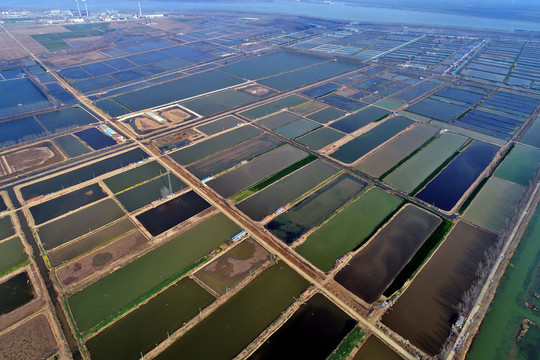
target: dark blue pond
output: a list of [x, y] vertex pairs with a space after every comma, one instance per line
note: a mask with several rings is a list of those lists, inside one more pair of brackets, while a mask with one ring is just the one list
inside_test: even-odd
[[301, 93], [303, 94], [310, 97], [316, 98], [330, 93], [340, 88], [338, 87], [341, 87], [335, 84], [329, 83], [308, 90]]
[[148, 154], [138, 147], [132, 150], [110, 158], [105, 159], [87, 166], [70, 171], [34, 184], [29, 185], [21, 188], [21, 193], [25, 199], [30, 199], [38, 196], [56, 192], [68, 187], [75, 185], [93, 178], [147, 158]]
[[206, 209], [210, 207], [211, 205], [203, 199], [203, 198], [193, 191], [190, 191], [182, 195], [136, 216], [137, 220], [149, 231], [152, 236], [155, 236], [164, 232]]
[[74, 135], [78, 137], [82, 140], [93, 149], [97, 150], [116, 145], [116, 141], [102, 132], [95, 128], [90, 128], [74, 133]]
[[68, 212], [76, 210], [80, 207], [84, 206], [108, 196], [103, 191], [97, 183], [53, 199], [29, 208], [34, 220], [35, 224], [38, 225], [55, 218]]
[[443, 210], [448, 211], [453, 208], [476, 179], [482, 173], [492, 160], [499, 148], [498, 146], [476, 141], [459, 155], [421, 191], [417, 194], [417, 198], [435, 206]]
[[355, 326], [356, 322], [329, 300], [321, 294], [315, 294], [293, 314], [291, 318], [257, 349], [249, 359], [253, 360], [268, 359], [309, 359], [313, 360], [318, 359], [325, 360], [330, 355], [343, 339]]
[[47, 128], [50, 132], [59, 132], [85, 125], [99, 122], [99, 120], [94, 117], [80, 107], [73, 107], [38, 115], [36, 116], [40, 123]]
[[46, 130], [32, 117], [27, 117], [0, 123], [0, 148], [16, 143], [47, 135]]

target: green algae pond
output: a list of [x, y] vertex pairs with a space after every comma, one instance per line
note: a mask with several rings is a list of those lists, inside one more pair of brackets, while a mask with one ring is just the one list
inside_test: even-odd
[[402, 203], [401, 199], [391, 195], [379, 188], [371, 188], [352, 203], [327, 221], [318, 229], [308, 236], [306, 240], [294, 250], [323, 271], [329, 271], [339, 257], [361, 245], [396, 208]]
[[128, 306], [134, 302], [140, 297], [151, 291], [222, 244], [241, 229], [223, 214], [218, 214], [172, 239], [136, 260], [92, 284], [68, 298], [70, 308], [79, 330], [85, 332], [124, 307]]
[[[476, 277], [476, 270], [479, 263], [483, 260], [485, 252], [496, 240], [496, 236], [467, 223], [460, 221], [452, 230], [439, 248], [392, 307], [382, 318], [383, 323], [418, 347], [432, 356], [438, 353], [458, 316], [454, 307], [461, 302], [463, 293], [469, 288]], [[486, 359], [496, 359], [496, 357], [486, 357]]]
[[537, 327], [531, 326], [520, 342], [516, 342], [516, 338], [521, 328], [521, 323], [524, 319], [528, 319], [540, 325], [540, 315], [527, 307], [524, 302], [527, 301], [535, 306], [540, 307], [540, 302], [535, 295], [539, 293], [540, 275], [538, 269], [540, 258], [540, 207], [537, 207], [533, 217], [527, 228], [526, 232], [512, 258], [511, 266], [507, 268], [484, 320], [467, 356], [467, 360], [500, 359], [537, 359], [540, 352], [540, 332]]
[[200, 310], [211, 304], [216, 299], [202, 288], [192, 279], [185, 277], [159, 294], [148, 302], [119, 320], [87, 341], [86, 345], [93, 359], [137, 360], [153, 348], [159, 343], [166, 339], [168, 335], [173, 333], [185, 323], [198, 314]]
[[298, 359], [323, 360], [327, 358], [354, 327], [356, 322], [322, 294], [317, 293], [306, 302], [275, 332], [247, 359], [253, 360], [270, 359]]
[[311, 189], [337, 173], [338, 169], [320, 160], [316, 160], [248, 198], [237, 205], [238, 208], [255, 221], [259, 221], [274, 212], [280, 207], [288, 203], [293, 201]]
[[286, 212], [278, 216], [268, 223], [265, 227], [277, 237], [286, 243], [290, 244], [307, 231], [317, 225], [327, 217], [346, 203], [352, 199], [364, 189], [367, 184], [361, 180], [350, 175], [343, 175], [334, 180], [317, 191], [309, 197], [305, 199]]
[[0, 243], [0, 275], [8, 271], [13, 268], [23, 264], [28, 260], [28, 256], [22, 243], [20, 238], [17, 237], [1, 242]]
[[376, 236], [356, 253], [346, 266], [336, 274], [335, 280], [367, 303], [372, 303], [379, 299], [382, 294], [425, 241], [442, 221], [440, 218], [414, 205], [406, 205], [394, 217]]
[[500, 235], [504, 230], [516, 210], [516, 207], [524, 195], [526, 188], [518, 184], [495, 177], [491, 177], [487, 182], [474, 199], [463, 215], [463, 219], [494, 233]]
[[283, 263], [277, 263], [264, 271], [236, 294], [172, 344], [163, 352], [156, 357], [157, 360], [198, 359], [228, 360], [235, 357], [281, 314], [281, 312], [288, 308], [295, 300], [309, 285], [307, 281]]
[[528, 186], [530, 181], [540, 165], [540, 150], [535, 148], [516, 144], [504, 161], [496, 170], [493, 175], [500, 178], [520, 184], [524, 186]]

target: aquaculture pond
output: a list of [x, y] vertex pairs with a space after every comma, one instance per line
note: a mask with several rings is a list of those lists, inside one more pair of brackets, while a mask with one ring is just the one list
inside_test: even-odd
[[111, 177], [104, 179], [103, 181], [112, 192], [116, 194], [117, 193], [142, 183], [148, 180], [166, 173], [165, 168], [156, 161], [151, 161], [144, 164], [119, 173]]
[[259, 79], [293, 70], [325, 61], [327, 61], [324, 58], [284, 51], [280, 51], [274, 53], [253, 58], [230, 65], [225, 66], [220, 69], [225, 72], [248, 79], [253, 80]]
[[525, 133], [521, 136], [520, 141], [521, 143], [540, 148], [540, 122], [539, 118], [538, 118], [534, 120]]
[[374, 106], [370, 106], [344, 118], [335, 122], [330, 125], [333, 128], [346, 133], [351, 133], [372, 122], [380, 120], [389, 114], [388, 111]]
[[220, 256], [201, 269], [196, 272], [194, 276], [220, 296], [247, 277], [269, 259], [271, 254], [255, 241], [251, 238], [248, 238], [227, 251], [226, 253]]
[[91, 232], [125, 215], [123, 210], [118, 206], [113, 199], [107, 199], [57, 219], [39, 227], [37, 230], [43, 247], [48, 250], [54, 248], [80, 236]]
[[218, 214], [172, 239], [155, 249], [87, 287], [68, 298], [70, 308], [79, 330], [85, 332], [150, 291], [157, 288], [162, 283], [182, 272], [187, 267], [206, 255], [239, 232], [240, 228], [223, 214]]
[[371, 335], [355, 355], [353, 360], [401, 360], [403, 359], [396, 353], [387, 345], [376, 337], [375, 335]]
[[11, 236], [15, 234], [15, 229], [10, 216], [6, 214], [6, 215], [0, 217], [0, 240]]
[[134, 211], [155, 201], [163, 199], [187, 187], [188, 186], [176, 177], [176, 176], [168, 174], [170, 175], [163, 175], [140, 185], [129, 189], [116, 195], [116, 197], [127, 211], [130, 212]]
[[38, 225], [53, 219], [59, 216], [78, 209], [81, 207], [105, 198], [107, 196], [99, 184], [95, 183], [86, 187], [82, 188], [61, 196], [34, 206], [30, 207], [29, 210], [32, 215], [35, 224]]
[[403, 201], [381, 189], [373, 187], [341, 211], [322, 224], [320, 228], [310, 234], [304, 242], [295, 248], [297, 252], [321, 270], [328, 271], [334, 266], [335, 261], [346, 253], [360, 246]]
[[106, 100], [101, 100], [96, 102], [95, 105], [106, 113], [113, 117], [119, 117], [123, 115], [127, 114], [131, 111], [126, 108], [115, 101], [111, 99], [104, 99]]
[[0, 243], [0, 274], [9, 271], [9, 270], [22, 264], [28, 260], [28, 256], [22, 243], [20, 238], [16, 237]]
[[518, 184], [495, 177], [491, 177], [481, 189], [463, 215], [463, 219], [494, 233], [500, 235], [505, 229], [508, 223], [516, 211], [517, 207], [525, 192], [526, 188]]
[[93, 359], [100, 359], [113, 358], [119, 360], [138, 359], [164, 340], [197, 314], [215, 300], [213, 296], [203, 289], [192, 279], [185, 277], [134, 311], [130, 313], [90, 339], [85, 343]]
[[430, 98], [427, 98], [407, 108], [407, 111], [445, 122], [449, 122], [451, 121], [467, 110], [467, 106], [461, 106], [454, 104], [442, 101], [435, 100]]
[[[264, 271], [236, 294], [176, 341], [156, 358], [160, 360], [175, 359], [203, 359], [224, 360], [234, 358], [285, 310], [291, 305], [304, 289], [308, 287], [309, 283], [299, 275], [283, 263], [277, 263]], [[213, 342], [210, 346], [200, 346], [209, 339]]]
[[537, 326], [530, 324], [529, 329], [518, 343], [516, 339], [523, 325], [526, 318], [536, 324], [540, 324], [540, 317], [538, 313], [527, 306], [526, 302], [535, 307], [540, 307], [540, 302], [537, 295], [540, 291], [540, 274], [538, 267], [540, 260], [540, 244], [538, 240], [540, 236], [540, 207], [537, 207], [524, 235], [511, 260], [511, 265], [507, 269], [498, 287], [497, 292], [481, 325], [479, 332], [474, 340], [467, 356], [467, 360], [494, 359], [536, 359], [540, 351], [540, 333]]
[[485, 169], [493, 159], [495, 155], [500, 148], [494, 145], [485, 143], [479, 141], [475, 141], [463, 151], [423, 189], [416, 195], [417, 198], [446, 211], [451, 210], [458, 202], [467, 190]]
[[0, 122], [0, 148], [12, 145], [21, 142], [44, 136], [48, 134], [46, 130], [36, 121], [34, 117], [26, 117], [8, 121]]
[[435, 135], [440, 129], [427, 125], [419, 124], [382, 148], [376, 151], [361, 161], [355, 168], [367, 174], [377, 178], [390, 170], [401, 161], [410, 155], [414, 151]]
[[328, 107], [324, 109], [308, 116], [307, 118], [318, 122], [322, 124], [326, 124], [332, 121], [342, 117], [346, 115], [347, 113], [341, 110], [332, 107]]
[[67, 156], [71, 158], [83, 155], [92, 151], [92, 150], [87, 147], [78, 139], [72, 135], [66, 135], [61, 137], [55, 138], [54, 140], [61, 148], [65, 152]]
[[120, 236], [135, 228], [135, 226], [130, 219], [126, 217], [117, 221], [98, 230], [82, 237], [61, 247], [48, 252], [48, 257], [52, 265], [56, 267], [77, 257], [107, 243], [107, 242]]
[[142, 160], [148, 157], [148, 154], [138, 147], [134, 149], [126, 152], [88, 165], [50, 178], [30, 185], [25, 186], [20, 189], [22, 196], [28, 200], [43, 195], [56, 192], [104, 174], [128, 165]]
[[290, 95], [275, 101], [270, 102], [266, 104], [258, 106], [249, 110], [239, 113], [242, 116], [248, 119], [253, 120], [272, 114], [285, 108], [290, 108], [306, 102], [308, 101], [308, 99], [295, 95]]
[[302, 117], [287, 111], [282, 111], [266, 117], [258, 121], [258, 124], [270, 129], [276, 129], [282, 127], [286, 125], [302, 119]]
[[35, 115], [37, 119], [49, 132], [59, 132], [71, 129], [90, 124], [99, 122], [99, 120], [83, 109], [79, 107], [73, 107], [71, 108], [67, 108], [56, 111]]
[[380, 298], [384, 291], [391, 283], [420, 247], [441, 222], [440, 218], [414, 205], [407, 205], [370, 241], [356, 253], [346, 266], [335, 275], [335, 280], [360, 298], [371, 304]]
[[199, 195], [193, 191], [190, 191], [136, 216], [136, 218], [149, 232], [153, 236], [159, 235], [193, 216], [212, 206]]
[[[0, 93], [2, 93], [2, 97], [0, 100], [0, 113], [1, 117], [15, 115], [19, 113], [47, 108], [52, 106], [45, 95], [38, 89], [30, 79], [26, 78], [18, 78], [7, 81], [0, 81]], [[22, 107], [25, 111], [21, 111]]]
[[343, 175], [333, 181], [317, 191], [306, 199], [302, 201], [289, 210], [270, 221], [266, 226], [274, 235], [289, 245], [310, 229], [314, 227], [339, 208], [354, 197], [364, 189], [367, 184], [361, 180], [350, 175]]
[[286, 125], [275, 130], [277, 133], [282, 135], [290, 139], [294, 139], [311, 131], [320, 127], [320, 124], [306, 119], [300, 119]]
[[178, 163], [185, 166], [225, 149], [239, 144], [244, 141], [259, 135], [261, 131], [251, 126], [244, 126], [216, 136], [204, 141], [174, 152], [169, 154], [172, 159]]
[[90, 128], [74, 133], [74, 135], [78, 137], [82, 140], [94, 150], [99, 150], [108, 147], [113, 146], [117, 144], [115, 140], [102, 132], [96, 128]]
[[317, 293], [306, 302], [248, 358], [253, 360], [262, 359], [327, 359], [342, 340], [355, 326], [356, 322], [322, 294]]
[[469, 138], [456, 134], [447, 132], [435, 139], [423, 149], [405, 162], [389, 175], [384, 178], [385, 182], [404, 192], [410, 193], [420, 185], [422, 181], [438, 168], [463, 145], [467, 142]]
[[277, 75], [260, 80], [258, 83], [281, 91], [286, 91], [329, 78], [344, 72], [351, 71], [357, 68], [358, 66], [354, 64], [338, 61], [331, 61], [318, 64], [308, 67], [300, 69], [287, 73]]
[[0, 284], [0, 292], [2, 295], [0, 298], [0, 315], [6, 314], [31, 301], [34, 297], [34, 291], [29, 277], [26, 272], [23, 272], [14, 276]]
[[345, 144], [332, 154], [330, 156], [337, 160], [347, 164], [355, 162], [356, 160], [365, 155], [375, 148], [391, 138], [415, 122], [406, 118], [397, 116], [389, 119], [363, 134]]
[[319, 150], [336, 141], [340, 139], [345, 136], [345, 134], [327, 127], [323, 127], [306, 135], [300, 137], [296, 139], [297, 142], [304, 145], [313, 150]]
[[197, 127], [195, 128], [210, 136], [229, 129], [243, 123], [244, 122], [236, 117], [232, 116], [228, 116], [223, 118], [222, 118], [212, 122]]
[[212, 155], [185, 168], [200, 179], [204, 179], [210, 176], [216, 175], [244, 161], [248, 161], [284, 143], [283, 142], [267, 134], [253, 138], [214, 155]]
[[540, 150], [533, 147], [524, 146], [519, 144], [515, 144], [514, 147], [502, 163], [496, 170], [493, 175], [503, 179], [517, 183], [527, 187], [540, 166]]
[[213, 91], [243, 83], [242, 79], [218, 70], [210, 70], [205, 72], [162, 83], [114, 97], [112, 99], [134, 111], [138, 111], [179, 100], [192, 97]]
[[237, 207], [255, 221], [259, 221], [276, 211], [280, 207], [288, 203], [293, 201], [312, 188], [321, 183], [338, 172], [338, 169], [320, 160], [315, 161], [294, 172], [281, 180], [269, 186], [238, 204]]
[[208, 185], [223, 197], [229, 197], [282, 169], [306, 157], [308, 154], [304, 151], [287, 144], [285, 144], [256, 158], [248, 163], [233, 170], [207, 183]]
[[479, 263], [484, 260], [485, 252], [496, 240], [496, 236], [464, 222], [458, 222], [432, 257], [393, 306], [382, 318], [383, 323], [418, 347], [432, 356], [438, 353], [441, 347], [458, 317], [456, 306], [461, 303], [463, 294], [472, 284], [476, 277], [476, 270]]

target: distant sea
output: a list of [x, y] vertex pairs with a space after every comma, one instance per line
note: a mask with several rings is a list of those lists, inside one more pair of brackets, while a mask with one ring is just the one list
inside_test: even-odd
[[[410, 25], [429, 25], [501, 30], [511, 31], [516, 29], [540, 31], [540, 23], [531, 22], [508, 19], [508, 20], [443, 13], [382, 8], [336, 4], [318, 4], [287, 0], [263, 1], [243, 1], [211, 2], [201, 1], [197, 2], [171, 1], [143, 1], [141, 3], [143, 13], [147, 11], [224, 11], [252, 13], [269, 13], [291, 15], [299, 15], [337, 20]], [[113, 2], [101, 0], [88, 0], [87, 4], [90, 12], [107, 9], [130, 13], [137, 13], [137, 0], [118, 0]], [[43, 8], [43, 3], [38, 1], [20, 0], [1, 0], [0, 8]], [[64, 9], [76, 9], [75, 0], [48, 0], [46, 6]]]

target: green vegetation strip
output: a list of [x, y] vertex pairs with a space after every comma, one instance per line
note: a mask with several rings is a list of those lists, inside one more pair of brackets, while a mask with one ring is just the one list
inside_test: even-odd
[[402, 288], [407, 281], [414, 278], [418, 271], [431, 256], [437, 248], [453, 225], [451, 221], [444, 218], [442, 222], [425, 242], [394, 280], [390, 286], [385, 290], [384, 295], [385, 297], [389, 297], [397, 291]]
[[291, 173], [316, 160], [318, 157], [310, 154], [305, 158], [283, 169], [264, 179], [252, 186], [244, 190], [231, 198], [234, 202], [239, 202], [251, 195], [261, 190]]
[[350, 354], [360, 341], [365, 335], [364, 331], [359, 327], [357, 326], [350, 332], [348, 336], [344, 339], [336, 350], [329, 358], [329, 360], [343, 360], [347, 359]]
[[185, 232], [118, 270], [92, 284], [70, 297], [68, 301], [73, 315], [81, 332], [87, 332], [105, 319], [110, 318], [139, 302], [139, 298], [163, 287], [163, 283], [185, 271], [184, 269], [200, 259], [219, 246], [226, 240], [238, 232], [241, 229], [223, 214], [218, 214]]

